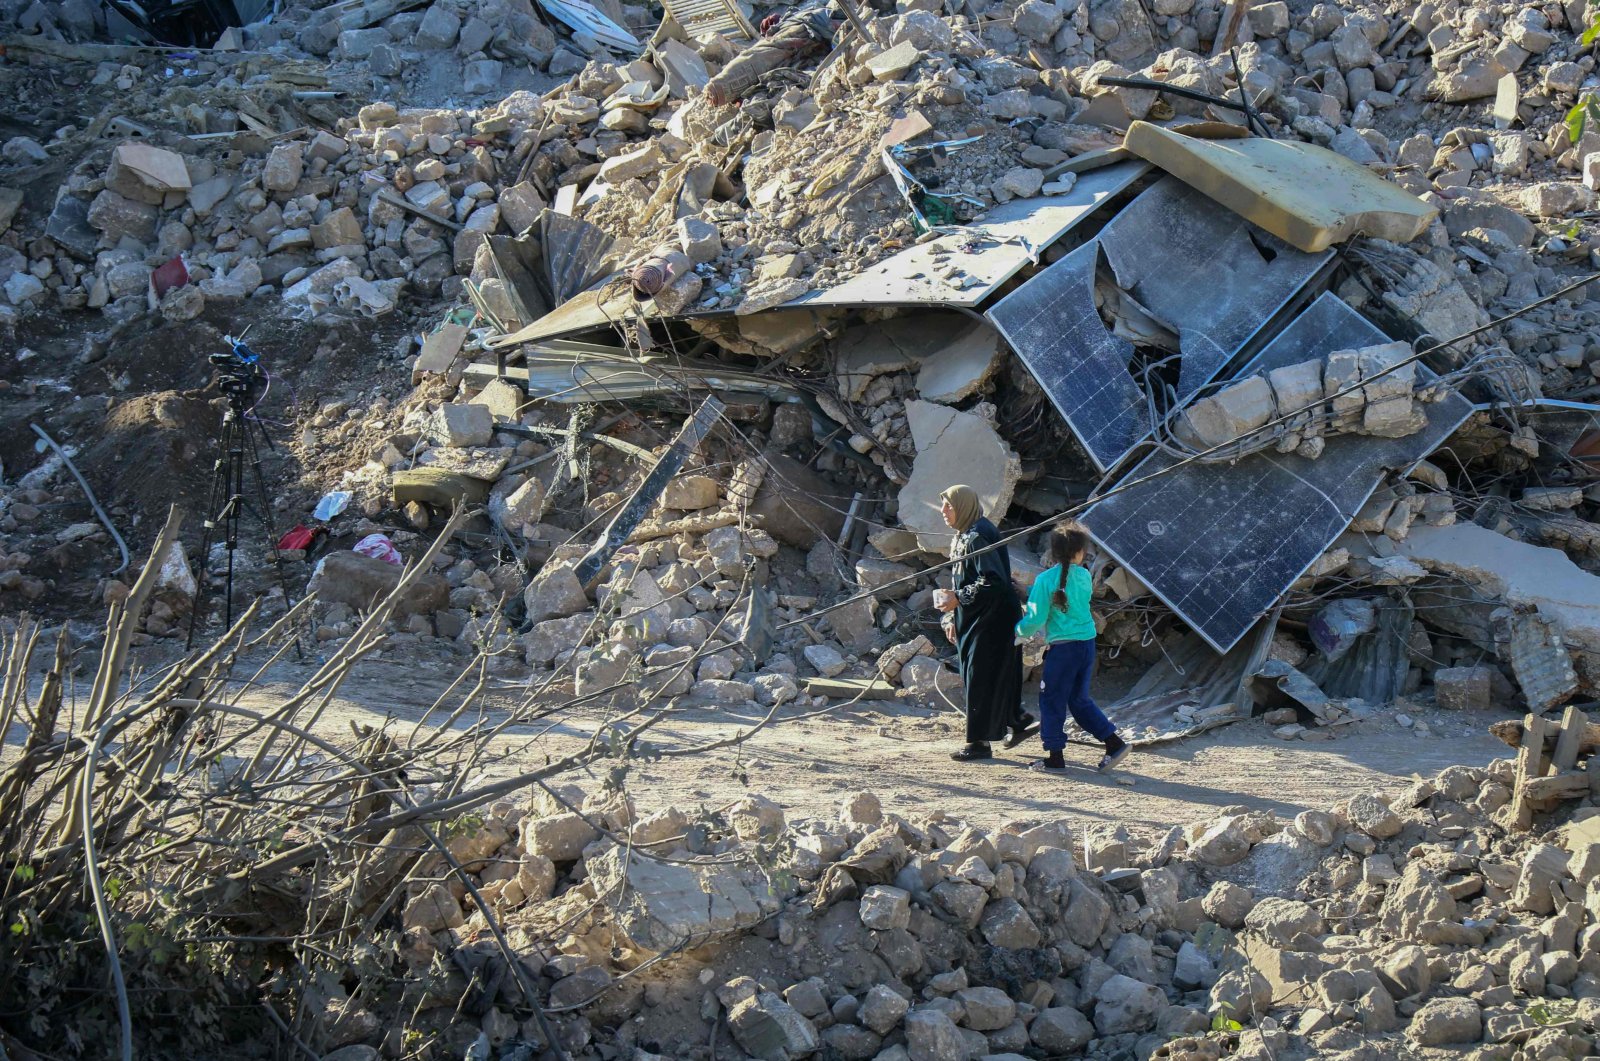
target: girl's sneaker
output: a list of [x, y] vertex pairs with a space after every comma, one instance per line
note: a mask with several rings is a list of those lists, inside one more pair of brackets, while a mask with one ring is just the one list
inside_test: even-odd
[[1057, 772], [1064, 771], [1066, 767], [1063, 752], [1059, 750], [1049, 751], [1045, 759], [1036, 761], [1029, 766], [1030, 771], [1043, 772]]
[[1095, 769], [1100, 772], [1105, 772], [1111, 769], [1126, 757], [1131, 747], [1118, 736], [1114, 735], [1107, 740], [1105, 746], [1106, 750]]

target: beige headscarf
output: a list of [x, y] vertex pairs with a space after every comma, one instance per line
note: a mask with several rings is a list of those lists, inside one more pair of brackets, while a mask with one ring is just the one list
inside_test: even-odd
[[941, 495], [941, 499], [949, 502], [954, 511], [956, 519], [954, 529], [958, 537], [970, 529], [982, 514], [979, 497], [973, 488], [964, 484], [949, 486]]

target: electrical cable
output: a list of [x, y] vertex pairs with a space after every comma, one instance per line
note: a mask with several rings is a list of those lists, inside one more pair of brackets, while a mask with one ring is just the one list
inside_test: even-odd
[[[1362, 389], [1373, 380], [1420, 361], [1428, 355], [1469, 340], [1486, 331], [1506, 323], [1600, 279], [1600, 273], [1594, 273], [1502, 317], [1446, 341], [1426, 345], [1405, 358], [1400, 359], [1371, 376], [1331, 395], [1326, 395], [1315, 402], [1275, 418], [1254, 431], [1244, 433], [1144, 476], [1126, 481], [1046, 519], [1001, 536], [995, 543], [967, 552], [965, 559], [1005, 547], [1062, 520], [1079, 514], [1099, 502], [1129, 491], [1228, 448], [1260, 431], [1267, 431], [1295, 417], [1310, 413], [1329, 401]], [[815, 610], [804, 619], [797, 619], [778, 625], [777, 630], [789, 629], [813, 618], [848, 606], [860, 600], [877, 597], [883, 591], [953, 567], [961, 561], [947, 560], [911, 575], [895, 579], [877, 586], [874, 590], [856, 594]]]

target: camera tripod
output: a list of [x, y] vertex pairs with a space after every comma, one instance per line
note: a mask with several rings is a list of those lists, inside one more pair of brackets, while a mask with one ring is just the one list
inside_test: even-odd
[[225, 582], [225, 629], [231, 628], [234, 620], [234, 592], [235, 558], [243, 514], [246, 507], [245, 467], [247, 452], [253, 473], [255, 496], [251, 503], [266, 534], [270, 557], [284, 595], [286, 611], [293, 604], [281, 562], [262, 469], [258, 441], [275, 450], [264, 424], [247, 416], [248, 408], [258, 386], [257, 376], [231, 372], [223, 374], [219, 382], [230, 403], [223, 419], [207, 512], [216, 513], [205, 520], [200, 553], [201, 570], [189, 625], [186, 649], [192, 649], [198, 623], [207, 609], [207, 571], [214, 534], [220, 529], [226, 553]]

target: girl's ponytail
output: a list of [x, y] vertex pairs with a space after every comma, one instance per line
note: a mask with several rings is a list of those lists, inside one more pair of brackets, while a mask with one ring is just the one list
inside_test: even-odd
[[1089, 548], [1090, 540], [1087, 530], [1077, 521], [1067, 521], [1058, 525], [1051, 535], [1047, 552], [1047, 562], [1052, 566], [1059, 566], [1063, 571], [1057, 588], [1052, 595], [1051, 606], [1065, 611], [1067, 607], [1065, 588], [1070, 566]]

